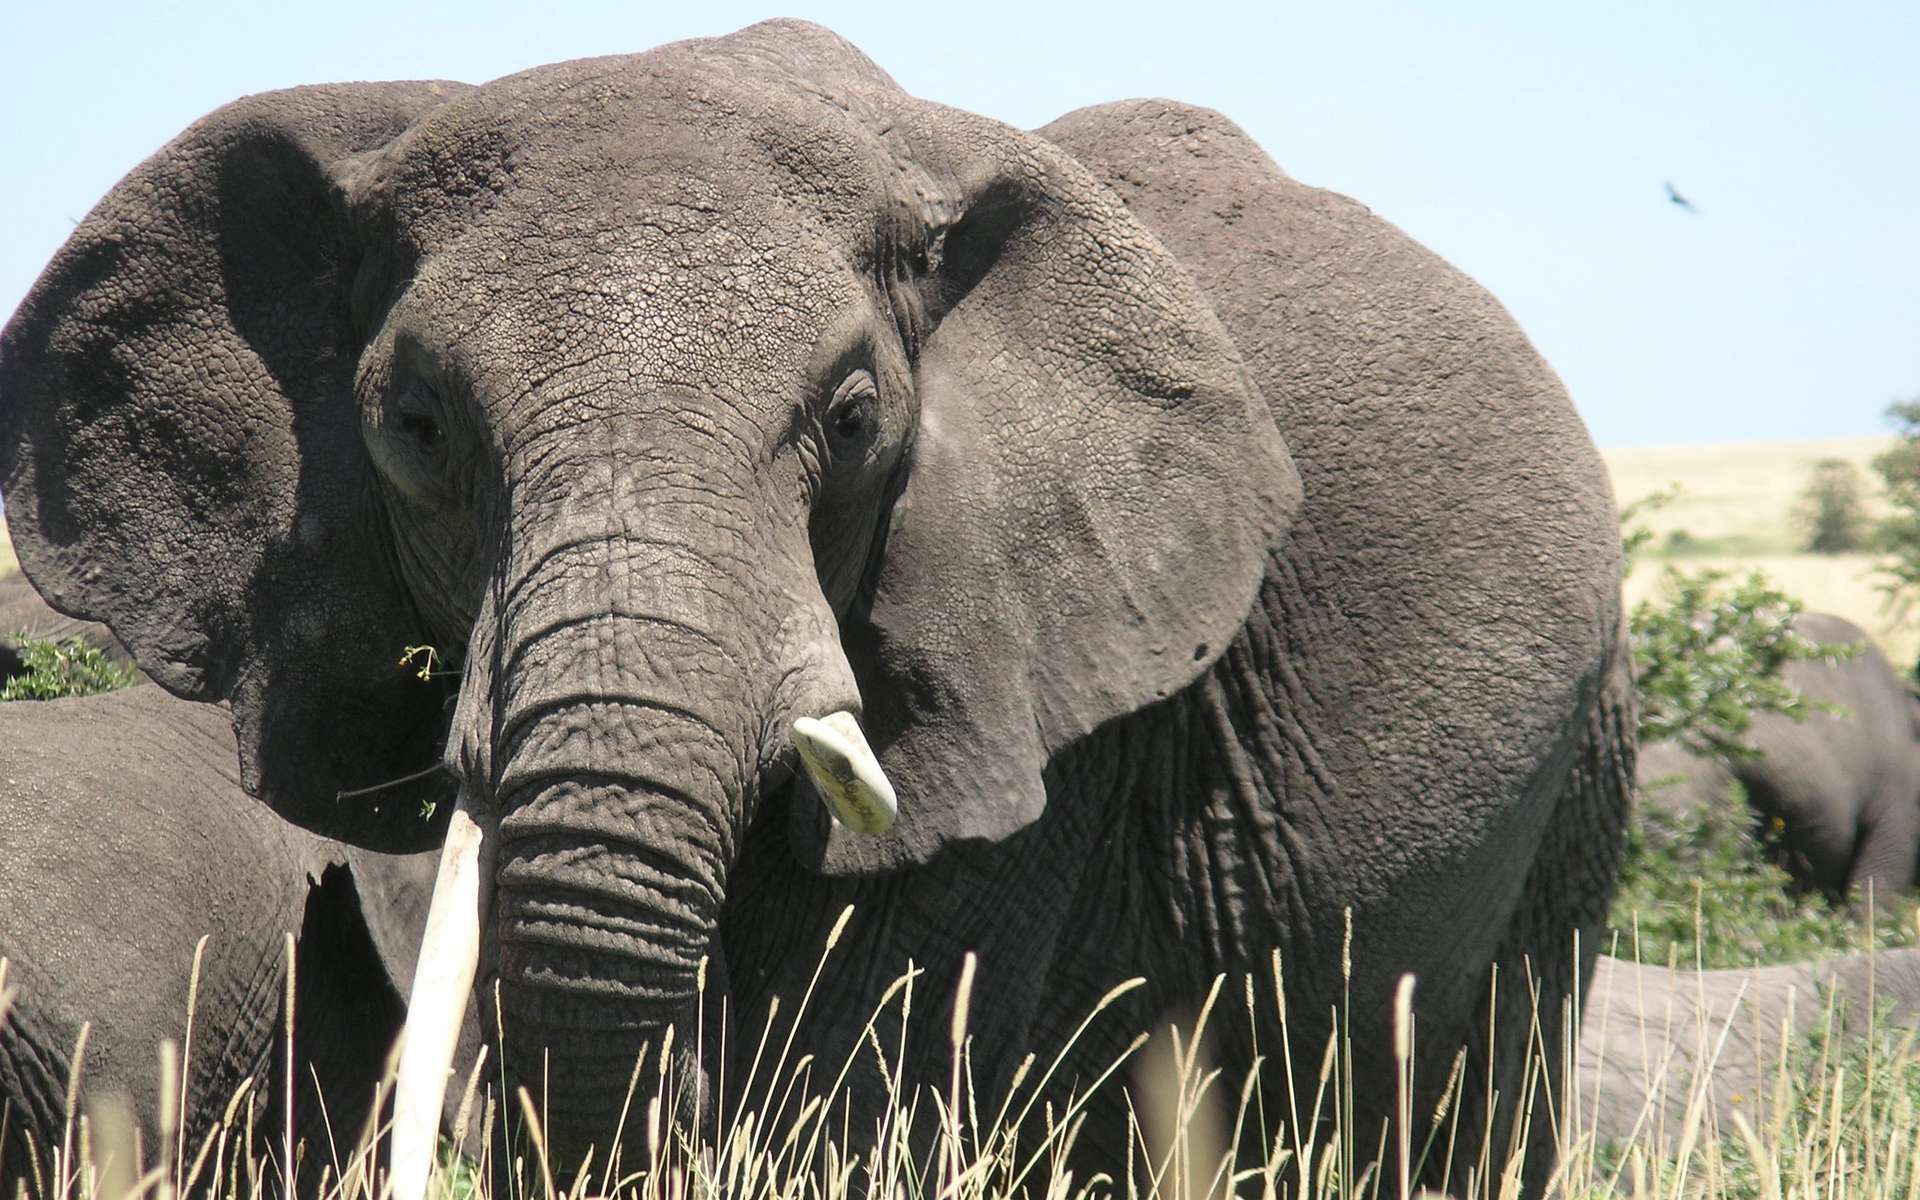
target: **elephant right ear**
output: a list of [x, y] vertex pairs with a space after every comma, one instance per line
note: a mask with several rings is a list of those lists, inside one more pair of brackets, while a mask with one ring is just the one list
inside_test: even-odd
[[361, 444], [352, 382], [360, 349], [349, 296], [361, 255], [340, 181], [354, 159], [382, 148], [466, 85], [418, 82], [306, 88], [248, 97], [200, 121], [122, 180], [75, 231], [0, 335], [0, 483], [18, 559], [38, 589], [58, 610], [107, 622], [149, 676], [188, 700], [231, 700], [246, 788], [288, 817], [321, 833], [393, 851], [431, 845], [441, 824], [424, 817], [445, 784], [438, 779], [337, 799], [435, 763], [444, 695], [395, 664], [403, 645], [426, 640], [383, 551], [370, 464]]

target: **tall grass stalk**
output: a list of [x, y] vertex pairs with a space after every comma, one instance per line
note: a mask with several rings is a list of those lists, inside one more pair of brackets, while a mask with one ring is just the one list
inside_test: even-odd
[[[927, 972], [912, 965], [890, 985], [841, 1061], [822, 1063], [799, 1049], [808, 996], [752, 1033], [741, 1086], [759, 1103], [713, 1126], [675, 1120], [709, 1083], [676, 1077], [672, 1032], [636, 1056], [619, 1126], [634, 1126], [633, 1163], [606, 1145], [562, 1176], [550, 1157], [545, 1104], [568, 1083], [560, 1077], [498, 1097], [497, 1056], [486, 1050], [469, 1066], [452, 1125], [461, 1144], [477, 1117], [479, 1162], [446, 1156], [434, 1182], [441, 1200], [618, 1196], [626, 1200], [991, 1200], [1022, 1195], [1042, 1200], [1252, 1200], [1413, 1200], [1433, 1185], [1469, 1200], [1517, 1200], [1528, 1145], [1549, 1138], [1558, 1158], [1545, 1200], [1920, 1200], [1920, 1064], [1914, 1031], [1856, 1019], [1831, 996], [1797, 1034], [1759, 1024], [1737, 997], [1732, 1014], [1706, 1012], [1704, 985], [1643, 1025], [1639, 1061], [1590, 1067], [1567, 1036], [1554, 1064], [1563, 1086], [1541, 1089], [1550, 1031], [1572, 1032], [1572, 1011], [1541, 1012], [1534, 990], [1525, 1093], [1540, 1097], [1515, 1115], [1511, 1135], [1458, 1162], [1466, 1055], [1456, 1053], [1434, 1101], [1416, 1074], [1423, 1032], [1417, 980], [1401, 978], [1384, 1029], [1337, 1008], [1311, 1039], [1288, 1014], [1283, 962], [1270, 960], [1273, 1012], [1264, 1014], [1254, 979], [1218, 977], [1191, 1019], [1148, 1031], [1118, 1025], [1144, 981], [1117, 984], [1059, 1046], [1025, 1059], [990, 1094], [979, 1084], [974, 1018], [995, 1002], [987, 965], [967, 959], [944, 997], [946, 1069], [937, 1086], [916, 1094], [909, 1085], [907, 1033]], [[199, 1036], [191, 1019], [180, 1050], [156, 1054], [163, 1097], [149, 1164], [141, 1160], [137, 1124], [107, 1103], [81, 1105], [85, 1039], [76, 1044], [62, 1138], [30, 1189], [53, 1200], [188, 1197], [249, 1200], [286, 1188], [306, 1154], [320, 1200], [386, 1200], [380, 1111], [392, 1068], [362, 1129], [342, 1129], [315, 1113], [328, 1145], [300, 1147], [290, 1120], [260, 1130], [269, 1082], [285, 1115], [292, 1080], [244, 1081], [211, 1128], [191, 1121], [190, 1058]], [[1386, 1124], [1358, 1133], [1356, 1114], [1368, 1111], [1352, 1073], [1361, 1037], [1391, 1039], [1392, 1087]], [[1119, 1088], [1132, 1118], [1115, 1162], [1078, 1153], [1090, 1102]], [[1652, 1081], [1627, 1134], [1608, 1143], [1593, 1124], [1624, 1076]], [[1277, 1016], [1278, 1043], [1254, 1043], [1256, 1070], [1231, 1075], [1209, 1056], [1237, 1020], [1241, 1045]], [[1602, 1033], [1648, 1003], [1625, 988], [1596, 988], [1581, 1019]], [[1730, 1098], [1710, 1086], [1714, 1071], [1766, 1077], [1753, 1095]], [[850, 1103], [855, 1074], [885, 1089], [877, 1112]], [[1095, 1027], [1107, 1050], [1094, 1070], [1080, 1057]], [[695, 1023], [695, 1056], [717, 1030]], [[1318, 1062], [1295, 1059], [1310, 1044]]]

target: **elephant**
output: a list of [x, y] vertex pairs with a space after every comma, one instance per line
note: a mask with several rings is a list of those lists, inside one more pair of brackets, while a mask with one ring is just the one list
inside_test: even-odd
[[[155, 681], [183, 698], [231, 703], [244, 788], [307, 829], [379, 850], [443, 852], [401, 1060], [392, 1151], [398, 1196], [423, 1193], [454, 1017], [477, 988], [509, 1096], [526, 1087], [555, 1178], [645, 1144], [626, 1099], [649, 1050], [680, 1084], [661, 1111], [696, 1140], [768, 1102], [751, 1050], [769, 1027], [806, 1063], [847, 1063], [822, 1113], [864, 1138], [900, 1098], [948, 1088], [962, 1039], [979, 1111], [1038, 1088], [1023, 1146], [1042, 1140], [1048, 1114], [1075, 1113], [1074, 1161], [1118, 1174], [1133, 1147], [1125, 1088], [1095, 1087], [1140, 1032], [1196, 1011], [1218, 977], [1284, 974], [1284, 999], [1220, 1038], [1220, 1063], [1277, 1099], [1297, 1081], [1267, 1048], [1286, 1033], [1309, 1094], [1334, 1006], [1352, 1015], [1354, 1121], [1366, 1146], [1392, 1114], [1396, 1063], [1386, 1027], [1403, 975], [1418, 978], [1417, 1104], [1438, 1097], [1458, 1052], [1470, 1057], [1461, 1127], [1501, 1148], [1533, 1081], [1558, 1079], [1560, 1010], [1575, 1003], [1619, 873], [1636, 748], [1616, 512], [1602, 462], [1561, 384], [1502, 308], [1474, 283], [1352, 200], [1294, 182], [1224, 116], [1157, 99], [1087, 107], [1030, 132], [909, 96], [854, 47], [817, 25], [782, 20], [634, 55], [553, 64], [477, 86], [431, 81], [306, 87], [244, 98], [205, 117], [136, 169], [80, 224], [0, 335], [0, 480], [21, 566], [56, 608], [106, 622]], [[1516, 1169], [1542, 1187], [1553, 1150], [1534, 1139]], [[1534, 1003], [1544, 1032], [1546, 1075], [1525, 1071]], [[910, 970], [921, 995], [909, 1021], [891, 984]], [[936, 1143], [929, 1104], [907, 1144]], [[121, 564], [107, 588], [83, 564]]]
[[1728, 802], [1732, 796], [1733, 776], [1722, 759], [1694, 754], [1671, 740], [1641, 744], [1636, 762], [1636, 788], [1644, 806], [1672, 816], [1693, 815], [1703, 808]]
[[[0, 1023], [1, 1191], [12, 1197], [24, 1180], [31, 1195], [67, 1194], [51, 1175], [53, 1150], [76, 1143], [66, 1127], [69, 1080], [77, 1060], [82, 1108], [111, 1093], [128, 1099], [151, 1164], [160, 1145], [160, 1043], [166, 1038], [185, 1051], [179, 1141], [187, 1168], [233, 1115], [223, 1160], [281, 1158], [285, 1079], [284, 937], [296, 935], [294, 1130], [310, 1185], [323, 1164], [337, 1172], [354, 1147], [401, 1022], [434, 873], [433, 855], [391, 856], [326, 841], [279, 819], [240, 789], [231, 718], [220, 706], [178, 700], [151, 684], [94, 697], [0, 704], [0, 934], [12, 1004]], [[203, 1162], [197, 1192], [226, 1194], [211, 1155]], [[200, 938], [205, 937], [189, 1037], [188, 998]]]
[[69, 618], [49, 607], [22, 576], [0, 577], [0, 684], [23, 673], [26, 667], [16, 638], [23, 635], [28, 638], [53, 641], [80, 640], [98, 649], [112, 662], [131, 666], [131, 656], [103, 624]]
[[1920, 948], [1841, 956], [1821, 961], [1724, 970], [1668, 969], [1604, 956], [1598, 960], [1579, 1040], [1574, 1095], [1587, 1110], [1576, 1119], [1577, 1130], [1601, 1143], [1617, 1141], [1674, 1149], [1691, 1126], [1711, 1136], [1733, 1136], [1735, 1111], [1758, 1130], [1769, 1117], [1784, 1081], [1802, 1072], [1798, 1061], [1781, 1055], [1827, 1044], [1828, 1028], [1847, 1038], [1861, 1038], [1873, 1022], [1892, 1032], [1920, 1025]]
[[1815, 644], [1857, 647], [1848, 658], [1790, 660], [1780, 673], [1810, 704], [1801, 720], [1775, 713], [1756, 714], [1745, 740], [1760, 756], [1736, 762], [1694, 758], [1671, 748], [1644, 749], [1638, 768], [1641, 789], [1650, 804], [1674, 813], [1727, 801], [1730, 783], [1739, 782], [1758, 822], [1776, 828], [1767, 839], [1797, 886], [1839, 903], [1871, 894], [1889, 900], [1912, 889], [1920, 863], [1920, 699], [1861, 627], [1836, 615], [1813, 612], [1796, 616], [1793, 631]]

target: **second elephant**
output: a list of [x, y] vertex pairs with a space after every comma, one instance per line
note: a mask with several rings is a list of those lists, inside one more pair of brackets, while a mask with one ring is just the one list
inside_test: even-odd
[[1759, 821], [1779, 824], [1771, 841], [1780, 846], [1780, 860], [1799, 886], [1823, 893], [1836, 902], [1871, 891], [1884, 898], [1913, 887], [1920, 862], [1920, 701], [1861, 627], [1830, 613], [1805, 613], [1795, 620], [1795, 632], [1816, 643], [1859, 646], [1853, 655], [1840, 661], [1808, 660], [1789, 663], [1781, 673], [1812, 704], [1803, 721], [1772, 713], [1756, 716], [1746, 740], [1761, 756], [1733, 763], [1694, 759], [1663, 745], [1645, 750], [1638, 771], [1642, 794], [1651, 805], [1672, 812], [1725, 800], [1730, 782], [1739, 781]]
[[[154, 686], [141, 686], [100, 697], [0, 704], [0, 949], [16, 999], [0, 1028], [0, 1106], [8, 1113], [0, 1143], [0, 1193], [12, 1197], [23, 1178], [34, 1196], [65, 1191], [46, 1180], [51, 1153], [65, 1135], [66, 1101], [75, 1059], [79, 1058], [82, 1105], [114, 1092], [129, 1100], [151, 1166], [160, 1128], [159, 1045], [164, 1038], [185, 1049], [183, 1153], [191, 1163], [243, 1087], [250, 1089], [224, 1157], [232, 1163], [243, 1147], [234, 1142], [250, 1126], [258, 1135], [246, 1150], [256, 1158], [278, 1149], [283, 1081], [284, 938], [297, 936], [295, 1135], [304, 1142], [309, 1186], [323, 1162], [347, 1158], [399, 1027], [434, 869], [431, 856], [393, 856], [358, 850], [299, 830], [252, 801], [239, 786], [230, 714], [218, 706], [179, 701]], [[208, 938], [193, 989], [195, 944]], [[197, 993], [188, 1037], [189, 990]]]
[[1747, 969], [1676, 970], [1602, 957], [1597, 962], [1578, 1045], [1576, 1129], [1602, 1143], [1626, 1139], [1637, 1145], [1675, 1148], [1692, 1122], [1709, 1135], [1732, 1136], [1736, 1111], [1757, 1129], [1780, 1098], [1775, 1094], [1800, 1082], [1801, 1053], [1838, 1048], [1838, 1039], [1863, 1037], [1873, 1019], [1881, 1029], [1902, 1030], [1920, 1022], [1920, 948]]

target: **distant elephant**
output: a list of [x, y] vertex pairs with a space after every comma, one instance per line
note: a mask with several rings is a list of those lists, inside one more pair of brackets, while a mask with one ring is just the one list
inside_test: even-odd
[[[306, 1143], [307, 1176], [352, 1149], [400, 1022], [435, 868], [431, 856], [394, 857], [330, 843], [276, 818], [239, 788], [230, 717], [221, 707], [176, 700], [155, 686], [89, 698], [0, 704], [0, 948], [16, 999], [0, 1027], [0, 1103], [8, 1112], [0, 1145], [0, 1195], [13, 1196], [24, 1178], [32, 1195], [46, 1195], [50, 1152], [61, 1144], [70, 1071], [83, 1023], [91, 1023], [81, 1061], [84, 1100], [118, 1092], [131, 1100], [151, 1166], [157, 1153], [160, 1041], [187, 1047], [185, 1144], [189, 1162], [213, 1132], [242, 1084], [251, 1079], [257, 1144], [245, 1144], [246, 1106], [225, 1156], [280, 1154], [284, 935], [297, 935], [295, 1136]], [[208, 936], [189, 1043], [187, 1004], [195, 943]], [[314, 1086], [324, 1086], [325, 1115]]]
[[1733, 776], [1722, 759], [1693, 754], [1672, 741], [1660, 741], [1641, 745], [1636, 763], [1637, 789], [1643, 804], [1672, 815], [1692, 814], [1704, 807], [1726, 802], [1732, 794]]
[[[1628, 1139], [1639, 1145], [1675, 1147], [1688, 1126], [1690, 1107], [1702, 1136], [1734, 1136], [1733, 1114], [1738, 1110], [1756, 1130], [1770, 1117], [1777, 1093], [1787, 1080], [1804, 1081], [1808, 1053], [1828, 1034], [1830, 988], [1836, 1039], [1860, 1038], [1869, 1027], [1869, 1017], [1900, 1036], [1920, 1022], [1920, 948], [1742, 970], [1672, 970], [1602, 957], [1596, 965], [1579, 1042], [1574, 1094], [1578, 1130], [1601, 1142]], [[1783, 1024], [1789, 1058], [1782, 1075]]]
[[105, 625], [65, 616], [47, 605], [23, 575], [0, 578], [0, 684], [25, 671], [25, 661], [16, 640], [21, 635], [31, 639], [54, 641], [76, 639], [100, 649], [111, 661], [130, 665], [133, 659]]
[[[955, 979], [979, 955], [968, 1042], [979, 1111], [992, 1112], [1030, 1050], [1049, 1060], [1109, 988], [1142, 976], [1046, 1077], [1023, 1147], [1147, 1027], [1197, 1008], [1217, 973], [1262, 973], [1282, 954], [1293, 1061], [1310, 1096], [1332, 1005], [1352, 1000], [1356, 1112], [1366, 1146], [1395, 1105], [1390, 1003], [1403, 972], [1419, 977], [1418, 1105], [1432, 1103], [1463, 1045], [1473, 1059], [1461, 1127], [1506, 1147], [1533, 1030], [1557, 1078], [1559, 1014], [1599, 939], [1621, 856], [1634, 750], [1616, 515], [1603, 465], [1559, 382], [1493, 298], [1359, 204], [1291, 181], [1229, 120], [1165, 100], [1090, 107], [1031, 133], [910, 97], [848, 43], [803, 22], [766, 22], [729, 37], [535, 69], [487, 84], [349, 84], [254, 95], [207, 116], [125, 178], [75, 232], [0, 336], [0, 479], [21, 565], [59, 609], [105, 620], [157, 681], [186, 698], [232, 701], [245, 788], [313, 830], [390, 851], [445, 846], [402, 1068], [393, 1149], [401, 1200], [423, 1193], [451, 1025], [475, 979], [505, 1037], [504, 1082], [539, 1098], [554, 1176], [645, 1140], [623, 1113], [637, 1057], [667, 1042], [690, 1137], [744, 1103], [745, 1064], [776, 995], [797, 1056], [849, 1066], [832, 1126], [870, 1137], [894, 1086], [947, 1088]], [[1075, 1154], [1117, 1174], [1131, 1145], [1128, 1099], [1115, 1085], [1086, 1097]], [[1276, 1013], [1223, 1037], [1222, 1067], [1244, 1076], [1259, 1042], [1267, 1095], [1285, 1096]], [[878, 1044], [906, 1048], [884, 1072], [862, 1034], [882, 990], [911, 964], [922, 974], [910, 1030], [883, 1011]], [[1525, 1178], [1543, 1186], [1552, 1147], [1533, 1142]], [[110, 588], [85, 566], [120, 563]]]
[[1768, 840], [1781, 848], [1781, 863], [1800, 886], [1836, 901], [1864, 897], [1870, 883], [1876, 896], [1891, 897], [1914, 887], [1920, 863], [1920, 700], [1859, 625], [1826, 613], [1804, 613], [1795, 620], [1795, 632], [1815, 643], [1859, 646], [1858, 652], [1840, 661], [1808, 660], [1787, 663], [1781, 675], [1811, 703], [1803, 721], [1772, 713], [1756, 715], [1745, 740], [1761, 757], [1733, 762], [1693, 758], [1667, 746], [1644, 749], [1637, 773], [1647, 803], [1668, 811], [1686, 811], [1706, 803], [1725, 803], [1731, 781], [1739, 781], [1758, 820], [1779, 825]]

